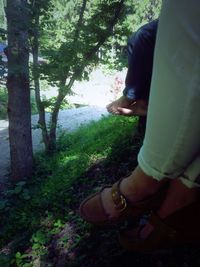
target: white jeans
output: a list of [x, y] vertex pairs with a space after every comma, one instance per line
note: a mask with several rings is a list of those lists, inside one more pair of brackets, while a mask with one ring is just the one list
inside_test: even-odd
[[165, 178], [163, 177], [175, 178], [180, 177], [184, 184], [189, 187], [200, 186], [197, 179], [200, 175], [200, 0], [164, 0], [163, 3], [159, 23], [154, 58], [153, 71], [147, 119], [147, 127], [143, 145], [138, 156], [138, 161], [139, 165], [144, 172], [158, 180]]

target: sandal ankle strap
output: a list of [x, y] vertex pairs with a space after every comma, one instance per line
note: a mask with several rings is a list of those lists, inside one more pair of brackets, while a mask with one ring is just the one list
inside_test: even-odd
[[168, 236], [169, 238], [174, 239], [176, 238], [178, 233], [177, 230], [170, 226], [165, 223], [156, 213], [152, 212], [151, 213], [149, 219], [149, 223], [153, 226], [158, 230]]
[[111, 191], [112, 199], [115, 205], [115, 208], [119, 211], [121, 212], [126, 209], [127, 205], [127, 201], [124, 195], [121, 193], [120, 188], [120, 184], [123, 179], [120, 179], [119, 181], [113, 184]]

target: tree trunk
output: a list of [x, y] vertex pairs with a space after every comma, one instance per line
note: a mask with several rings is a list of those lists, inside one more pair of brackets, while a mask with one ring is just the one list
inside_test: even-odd
[[8, 107], [9, 129], [10, 154], [11, 158], [11, 177], [13, 181], [17, 181], [32, 174], [33, 158], [31, 128], [31, 110], [30, 99], [29, 76], [29, 65], [28, 67], [29, 55], [28, 37], [29, 17], [27, 5], [27, 0], [7, 0], [6, 14], [7, 18], [8, 32], [8, 78], [7, 82], [8, 94]]
[[53, 154], [56, 150], [56, 133], [58, 117], [59, 112], [61, 104], [64, 99], [66, 95], [62, 93], [62, 87], [65, 86], [65, 79], [62, 81], [61, 82], [58, 95], [51, 115], [50, 129], [49, 136], [49, 140], [48, 147], [46, 150], [47, 153], [49, 154]]
[[33, 32], [32, 46], [33, 62], [33, 77], [35, 92], [35, 98], [39, 115], [39, 119], [38, 124], [42, 131], [42, 136], [45, 146], [46, 151], [48, 146], [49, 140], [48, 131], [47, 129], [45, 117], [45, 109], [43, 104], [41, 100], [40, 91], [40, 84], [38, 67], [39, 65], [38, 61], [39, 47], [39, 14], [37, 14], [35, 18], [35, 22]]

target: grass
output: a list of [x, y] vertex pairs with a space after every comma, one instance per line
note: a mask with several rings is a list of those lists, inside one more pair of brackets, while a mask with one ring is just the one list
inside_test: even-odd
[[[48, 157], [43, 154], [38, 154], [35, 160], [36, 166], [34, 176], [30, 179], [26, 181], [21, 181], [17, 185], [6, 192], [5, 200], [0, 201], [1, 222], [0, 233], [0, 246], [5, 248], [9, 242], [14, 241], [8, 254], [2, 253], [0, 259], [0, 266], [18, 266], [32, 266], [33, 262], [39, 258], [47, 259], [49, 242], [53, 237], [64, 229], [68, 225], [73, 225], [74, 232], [71, 238], [76, 247], [80, 243], [88, 227], [80, 218], [77, 214], [77, 208], [82, 198], [103, 184], [111, 182], [127, 172], [128, 166], [133, 168], [133, 162], [130, 158], [130, 152], [134, 152], [139, 143], [132, 145], [132, 138], [137, 119], [131, 118], [124, 118], [111, 116], [81, 128], [74, 133], [61, 135], [58, 142], [58, 152], [52, 157]], [[69, 241], [66, 234], [63, 238], [66, 239], [64, 243], [68, 245]]]

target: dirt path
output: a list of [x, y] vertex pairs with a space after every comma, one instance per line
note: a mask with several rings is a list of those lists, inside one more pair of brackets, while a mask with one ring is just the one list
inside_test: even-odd
[[[59, 128], [57, 129], [62, 129], [71, 132], [75, 130], [83, 124], [86, 124], [92, 121], [96, 121], [100, 119], [104, 115], [108, 115], [106, 108], [93, 106], [87, 106], [85, 107], [77, 108], [65, 110], [60, 111], [58, 121]], [[8, 121], [0, 120], [0, 190], [3, 189], [6, 184], [6, 178], [9, 171], [10, 158], [9, 153], [10, 153], [9, 149], [8, 132]], [[32, 129], [33, 146], [34, 152], [41, 150], [45, 147], [43, 145], [41, 142], [41, 129]], [[37, 123], [38, 119], [38, 115], [32, 115], [32, 126], [34, 127]], [[49, 116], [47, 113], [47, 120]]]

